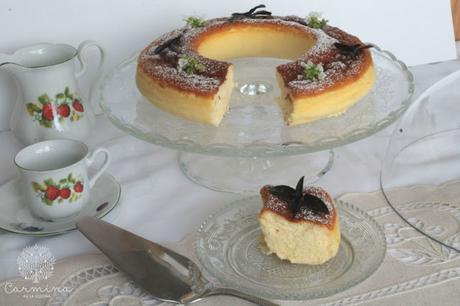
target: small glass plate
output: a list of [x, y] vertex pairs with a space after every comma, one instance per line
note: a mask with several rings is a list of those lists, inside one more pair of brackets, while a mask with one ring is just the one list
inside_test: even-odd
[[270, 299], [301, 300], [325, 297], [337, 293], [353, 286], [369, 277], [381, 264], [385, 255], [386, 247], [385, 237], [380, 227], [369, 215], [347, 203], [341, 202], [337, 204], [341, 226], [342, 238], [338, 253], [335, 257], [324, 264], [315, 266], [311, 265], [292, 264], [287, 261], [281, 260], [275, 255], [264, 255], [260, 248], [262, 236], [257, 217], [262, 204], [259, 196], [255, 196], [232, 203], [205, 221], [199, 230], [195, 246], [195, 250], [201, 266], [212, 276], [218, 279], [224, 285], [254, 295]]

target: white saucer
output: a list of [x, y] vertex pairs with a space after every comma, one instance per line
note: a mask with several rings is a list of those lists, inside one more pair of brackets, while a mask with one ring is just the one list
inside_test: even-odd
[[34, 216], [30, 211], [21, 194], [21, 187], [18, 179], [10, 181], [0, 187], [0, 229], [10, 232], [32, 236], [48, 236], [60, 234], [76, 229], [76, 222], [80, 217], [89, 215], [101, 218], [107, 214], [115, 207], [119, 200], [121, 192], [121, 188], [119, 184], [111, 175], [104, 173], [97, 181], [91, 191], [90, 200], [80, 212], [78, 215], [73, 216], [53, 221], [46, 221]]

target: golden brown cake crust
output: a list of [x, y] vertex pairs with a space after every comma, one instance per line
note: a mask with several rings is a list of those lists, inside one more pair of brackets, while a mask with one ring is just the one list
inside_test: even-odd
[[325, 226], [331, 231], [336, 225], [337, 214], [336, 209], [333, 203], [333, 200], [330, 196], [324, 189], [317, 187], [308, 187], [304, 189], [304, 193], [310, 194], [315, 196], [322, 200], [324, 204], [328, 207], [329, 214], [319, 213], [306, 210], [300, 211], [294, 216], [288, 206], [288, 203], [272, 195], [269, 190], [271, 186], [267, 185], [262, 188], [260, 192], [263, 203], [263, 207], [260, 213], [261, 215], [266, 211], [271, 211], [291, 222], [311, 222], [320, 225]]
[[[333, 47], [329, 48], [325, 48], [320, 52], [313, 54], [307, 54], [306, 58], [300, 58], [300, 59], [277, 67], [278, 72], [282, 77], [284, 82], [291, 91], [291, 94], [295, 97], [314, 96], [328, 90], [344, 87], [360, 78], [373, 64], [371, 54], [369, 50], [363, 50], [355, 58], [341, 54], [337, 48]], [[298, 81], [298, 77], [302, 72], [303, 68], [301, 62], [308, 59], [315, 64], [323, 64], [325, 76], [324, 80], [317, 80], [313, 82], [306, 82], [302, 80]], [[325, 25], [322, 30], [330, 37], [345, 45], [362, 45], [363, 43], [356, 37], [345, 32], [338, 28]]]
[[[168, 86], [180, 91], [195, 94], [199, 96], [212, 96], [216, 94], [220, 85], [225, 82], [230, 63], [206, 58], [198, 54], [197, 50], [201, 42], [211, 35], [224, 31], [248, 27], [267, 27], [281, 31], [288, 31], [308, 37], [315, 41], [315, 45], [296, 60], [276, 67], [293, 97], [311, 96], [322, 93], [327, 90], [339, 88], [351, 83], [360, 78], [372, 64], [372, 58], [369, 50], [364, 50], [355, 57], [344, 56], [333, 44], [338, 42], [347, 45], [362, 44], [359, 39], [337, 28], [325, 25], [321, 30], [308, 27], [301, 18], [293, 16], [282, 17], [278, 16], [271, 16], [270, 18], [256, 19], [243, 19], [219, 18], [206, 21], [203, 27], [197, 28], [182, 28], [166, 34], [154, 41], [142, 51], [138, 59], [138, 72], [158, 82], [163, 86]], [[308, 61], [323, 65], [326, 76], [323, 80], [300, 80], [298, 76], [302, 74], [302, 68], [301, 63]], [[202, 72], [190, 75], [177, 69], [180, 56], [194, 56], [206, 69]], [[157, 47], [174, 38], [178, 38], [174, 44], [157, 54], [154, 52]]]
[[[205, 72], [202, 74], [187, 75], [186, 73], [179, 73], [177, 68], [179, 57], [178, 53], [169, 50], [164, 52], [160, 55], [154, 55], [152, 52], [156, 47], [173, 36], [175, 36], [170, 33], [152, 43], [142, 51], [138, 59], [137, 73], [141, 73], [159, 83], [163, 86], [171, 87], [182, 92], [192, 93], [201, 96], [211, 97], [218, 92], [220, 86], [225, 81], [230, 64], [229, 63], [208, 59], [198, 55], [195, 55], [206, 68]], [[187, 54], [194, 53], [189, 50], [183, 50], [180, 54]], [[172, 32], [180, 35], [177, 31]]]

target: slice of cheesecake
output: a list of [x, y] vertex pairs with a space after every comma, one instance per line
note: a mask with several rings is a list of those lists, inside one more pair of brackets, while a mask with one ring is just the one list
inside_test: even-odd
[[263, 203], [263, 207], [258, 217], [265, 242], [270, 252], [275, 254], [281, 259], [290, 261], [291, 263], [316, 265], [324, 263], [334, 257], [338, 251], [341, 239], [339, 220], [333, 199], [325, 190], [319, 187], [310, 187], [303, 189], [303, 176], [298, 183], [296, 189], [286, 186], [264, 186], [260, 191]]

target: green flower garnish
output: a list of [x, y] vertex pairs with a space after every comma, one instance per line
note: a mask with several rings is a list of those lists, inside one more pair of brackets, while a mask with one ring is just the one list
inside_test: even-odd
[[302, 74], [297, 77], [301, 80], [304, 79], [312, 81], [317, 80], [322, 80], [327, 76], [324, 72], [324, 68], [323, 68], [322, 64], [314, 64], [313, 62], [309, 61], [307, 63], [303, 62], [301, 62], [301, 66], [304, 68]]
[[196, 28], [203, 27], [205, 23], [205, 21], [203, 18], [195, 16], [191, 16], [187, 18], [186, 17], [185, 21], [188, 27], [192, 28]]
[[307, 16], [306, 21], [307, 25], [312, 28], [319, 29], [325, 26], [328, 22], [328, 20], [320, 17], [322, 17], [321, 13], [317, 12], [312, 12]]
[[178, 63], [179, 69], [180, 71], [184, 71], [188, 74], [192, 74], [201, 73], [205, 71], [205, 66], [199, 62], [196, 58], [189, 56], [184, 56], [179, 59]]

